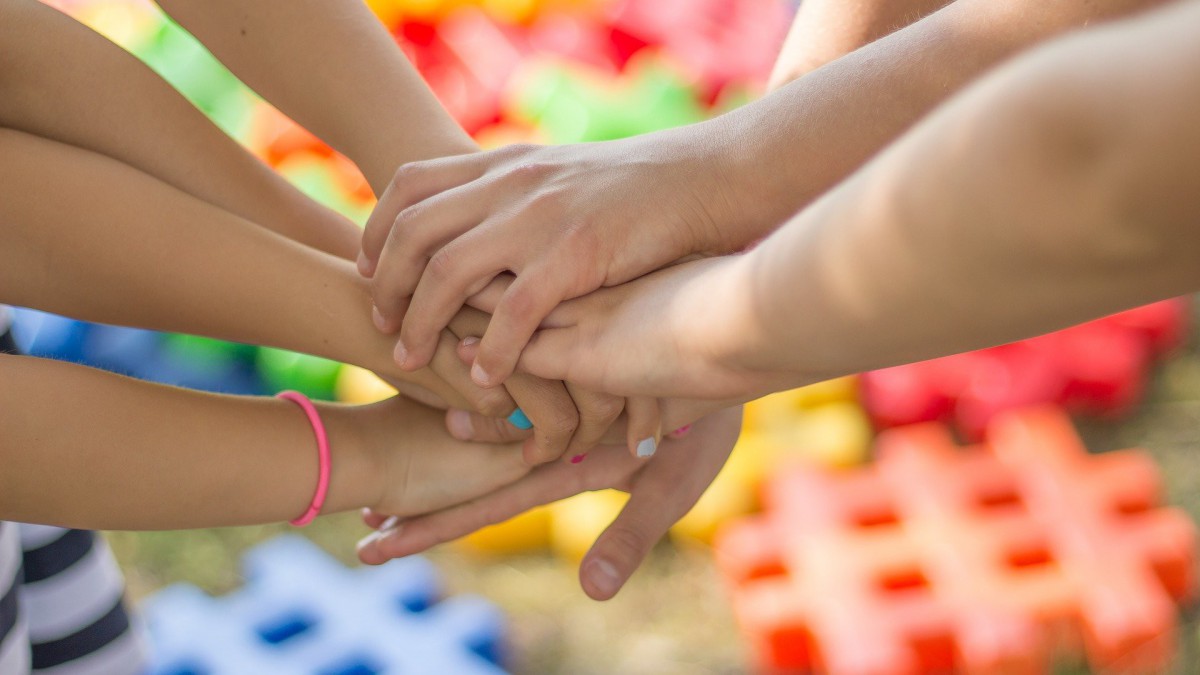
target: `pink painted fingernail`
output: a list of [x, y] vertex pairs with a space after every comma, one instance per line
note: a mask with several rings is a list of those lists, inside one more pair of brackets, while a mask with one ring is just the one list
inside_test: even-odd
[[681, 427], [672, 432], [670, 435], [671, 438], [676, 439], [682, 438], [687, 435], [690, 431], [692, 427], [690, 424]]
[[470, 347], [475, 345], [480, 342], [480, 338], [472, 336], [461, 339], [461, 345], [465, 347]]
[[578, 464], [582, 462], [588, 456], [585, 454], [580, 454], [571, 458], [570, 461], [573, 464]]

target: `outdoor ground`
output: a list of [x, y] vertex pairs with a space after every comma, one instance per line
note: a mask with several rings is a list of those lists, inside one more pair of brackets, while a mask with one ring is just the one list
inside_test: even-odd
[[[587, 675], [591, 674], [658, 675], [744, 672], [744, 655], [725, 597], [707, 551], [662, 545], [616, 600], [604, 604], [591, 601], [579, 590], [574, 567], [542, 555], [488, 561], [448, 548], [431, 553], [455, 592], [478, 592], [502, 606], [511, 618], [513, 657], [511, 667], [515, 673]], [[1145, 406], [1131, 419], [1119, 424], [1085, 423], [1082, 430], [1090, 448], [1100, 451], [1141, 445], [1160, 461], [1170, 503], [1183, 507], [1200, 522], [1200, 339], [1193, 338], [1189, 347], [1159, 370]], [[239, 553], [254, 543], [291, 528], [274, 526], [162, 533], [113, 533], [108, 536], [127, 574], [132, 598], [139, 598], [170, 582], [189, 581], [217, 594], [239, 586]], [[353, 562], [353, 543], [366, 532], [354, 513], [324, 519], [304, 532], [346, 562]], [[1194, 611], [1185, 617], [1177, 675], [1200, 674], [1200, 624]], [[1200, 332], [1200, 317], [1194, 317], [1194, 335]], [[1064, 673], [1086, 672], [1065, 667]]]

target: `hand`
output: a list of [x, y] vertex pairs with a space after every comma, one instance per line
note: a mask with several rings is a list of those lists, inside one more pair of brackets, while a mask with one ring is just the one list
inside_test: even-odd
[[757, 236], [738, 224], [751, 218], [752, 205], [737, 205], [723, 156], [701, 125], [617, 141], [557, 147], [515, 146], [491, 152], [403, 165], [367, 223], [358, 270], [373, 280], [372, 297], [388, 331], [400, 329], [396, 359], [406, 370], [422, 367], [432, 357], [439, 332], [463, 303], [501, 273], [511, 271], [517, 278], [495, 308], [493, 320], [482, 340], [471, 377], [482, 386], [496, 386], [511, 374], [521, 349], [542, 319], [560, 302], [605, 286], [616, 285], [694, 253], [717, 253], [739, 249]]
[[[625, 399], [585, 391], [558, 381], [550, 381], [524, 374], [511, 378], [503, 387], [482, 388], [472, 382], [468, 374], [470, 362], [464, 363], [457, 353], [460, 336], [479, 335], [485, 331], [490, 317], [485, 313], [465, 307], [454, 318], [449, 329], [443, 331], [433, 360], [429, 367], [413, 372], [400, 371], [386, 354], [382, 360], [384, 367], [376, 371], [379, 376], [405, 395], [427, 405], [440, 408], [451, 406], [474, 411], [493, 419], [488, 422], [522, 432], [517, 440], [525, 441], [525, 458], [531, 464], [553, 461], [567, 452], [578, 454], [593, 446], [622, 411]], [[518, 407], [533, 426], [533, 432], [522, 431], [507, 420]], [[377, 341], [384, 339], [372, 332]]]
[[[385, 513], [403, 516], [424, 513], [454, 505], [484, 494], [522, 478], [531, 469], [523, 460], [520, 446], [516, 444], [489, 444], [459, 441], [448, 435], [442, 427], [442, 413], [398, 396], [378, 403], [362, 406], [337, 406], [325, 404], [321, 417], [341, 426], [331, 429], [332, 437], [353, 439], [375, 457], [381, 483], [380, 494], [373, 508]], [[337, 459], [335, 454], [333, 465], [336, 471]]]
[[[667, 399], [695, 399], [733, 403], [748, 401], [764, 394], [808, 383], [792, 373], [753, 367], [742, 355], [763, 353], [774, 343], [756, 310], [758, 303], [753, 283], [754, 265], [747, 255], [684, 262], [611, 289], [603, 289], [561, 305], [549, 315], [520, 358], [520, 370], [540, 377], [565, 380], [587, 388], [628, 396], [652, 396]], [[481, 297], [482, 304], [495, 303], [499, 287]]]
[[602, 534], [580, 565], [581, 586], [592, 599], [607, 600], [617, 593], [657, 541], [691, 508], [723, 467], [740, 430], [740, 408], [732, 408], [714, 414], [695, 424], [684, 438], [665, 440], [658, 454], [647, 462], [639, 462], [617, 447], [605, 447], [593, 452], [585, 462], [575, 465], [560, 462], [539, 467], [514, 482], [484, 496], [444, 510], [403, 520], [387, 517], [388, 511], [369, 511], [364, 516], [369, 527], [382, 528], [359, 543], [359, 559], [366, 564], [380, 564], [394, 558], [410, 555], [510, 518], [532, 508], [583, 492], [613, 487], [630, 492], [630, 499], [614, 522]]
[[[518, 374], [508, 380], [503, 387], [481, 391], [507, 391], [532, 426], [532, 431], [516, 426], [507, 417], [510, 409], [483, 424], [513, 432], [506, 440], [524, 440], [524, 455], [528, 463], [537, 464], [555, 460], [566, 454], [573, 457], [586, 452], [597, 444], [626, 406], [623, 398], [585, 390], [567, 383], [542, 379], [526, 374]], [[454, 333], [461, 336], [475, 336], [483, 334], [491, 317], [480, 311], [464, 307], [450, 324]], [[635, 406], [629, 409], [636, 421], [635, 428], [646, 431], [639, 439], [658, 433], [657, 407]], [[459, 367], [464, 370], [473, 362], [476, 338], [468, 337], [458, 349]]]

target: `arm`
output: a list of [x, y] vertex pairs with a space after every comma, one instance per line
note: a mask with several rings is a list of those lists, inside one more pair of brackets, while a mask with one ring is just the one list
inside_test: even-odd
[[197, 198], [314, 248], [352, 260], [358, 252], [361, 233], [349, 220], [312, 202], [219, 130], [175, 90], [134, 57], [71, 18], [35, 0], [14, 0], [0, 5], [0, 127], [19, 130], [112, 157]]
[[[389, 341], [371, 326], [368, 290], [349, 262], [299, 244], [162, 183], [111, 158], [16, 131], [0, 130], [0, 195], [4, 226], [0, 231], [0, 302], [39, 308], [88, 320], [197, 334], [306, 352], [350, 363], [418, 384], [457, 406], [500, 413], [512, 403], [502, 391], [473, 388], [450, 343], [438, 371], [461, 377], [447, 382], [428, 370], [407, 375], [394, 366]], [[70, 198], [51, 198], [50, 191]]]
[[543, 148], [526, 147], [402, 166], [405, 190], [364, 232], [365, 271], [373, 274], [373, 298], [387, 320], [399, 325], [409, 367], [420, 367], [432, 354], [438, 332], [453, 312], [499, 272], [510, 269], [518, 277], [498, 306], [479, 350], [477, 383], [494, 385], [505, 380], [535, 328], [562, 300], [628, 281], [691, 254], [737, 251], [768, 234], [780, 223], [849, 174], [938, 103], [990, 67], [1027, 46], [1063, 32], [1141, 9], [1156, 0], [1063, 0], [959, 0], [920, 20], [822, 67], [754, 103], [705, 123], [614, 142]]
[[773, 90], [811, 71], [914, 22], [954, 0], [805, 0], [800, 6], [768, 81], [768, 88]]
[[159, 0], [158, 4], [192, 34], [245, 83], [305, 127], [358, 164], [379, 196], [383, 192], [397, 166], [406, 162], [476, 151], [478, 147], [442, 108], [391, 37], [361, 0], [260, 0], [250, 4], [236, 0]]
[[[66, 363], [15, 356], [0, 356], [0, 466], [0, 515], [1, 519], [102, 529], [168, 529], [221, 526], [284, 521], [302, 514], [312, 497], [317, 475], [313, 429], [295, 404], [286, 401], [215, 395], [146, 383]], [[440, 432], [439, 414], [415, 403], [394, 399], [370, 406], [354, 407], [320, 405], [320, 414], [330, 437], [331, 481], [323, 514], [367, 506], [412, 514], [449, 505], [519, 478], [526, 470], [515, 447], [457, 443]], [[460, 467], [467, 462], [478, 469], [465, 476]]]
[[1115, 311], [1199, 289], [1200, 199], [1194, 187], [1200, 136], [1193, 122], [1200, 95], [1200, 44], [1193, 38], [1200, 23], [1200, 4], [1183, 3], [1150, 16], [1063, 40], [1007, 66], [942, 108], [866, 167], [788, 223], [748, 255], [684, 264], [564, 306], [526, 352], [523, 362], [532, 372], [624, 394], [735, 396], [746, 398], [843, 374], [925, 359], [1028, 337]]
[[[233, 1], [162, 0], [159, 4], [207, 46], [224, 63], [255, 90], [358, 164], [384, 204], [394, 197], [394, 170], [405, 162], [477, 151], [477, 146], [445, 112], [386, 31], [363, 3], [357, 0], [268, 1], [247, 3]], [[530, 461], [546, 461], [568, 453], [584, 452], [597, 442], [623, 408], [620, 399], [526, 376], [491, 394], [513, 399], [533, 423], [533, 436], [526, 446]], [[639, 415], [631, 433], [641, 439], [656, 432], [658, 424], [651, 414]], [[443, 330], [439, 339], [441, 355], [461, 366], [452, 354], [455, 338]], [[448, 323], [461, 338], [466, 326], [479, 324], [459, 317]], [[468, 379], [461, 386], [475, 387]]]

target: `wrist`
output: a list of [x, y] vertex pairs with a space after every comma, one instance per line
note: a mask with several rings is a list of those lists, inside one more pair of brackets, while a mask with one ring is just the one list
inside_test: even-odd
[[712, 336], [710, 356], [714, 369], [738, 384], [739, 400], [747, 401], [772, 392], [797, 387], [819, 379], [796, 370], [791, 353], [804, 351], [794, 336], [785, 335], [780, 313], [777, 296], [785, 288], [772, 280], [762, 254], [757, 249], [748, 253], [730, 257], [704, 293], [710, 300], [710, 306], [722, 306], [726, 311], [708, 314], [709, 320], [704, 332]]
[[685, 285], [682, 317], [687, 317], [676, 333], [682, 337], [684, 357], [699, 364], [698, 374], [701, 379], [712, 381], [695, 383], [705, 389], [723, 392], [722, 398], [732, 401], [751, 400], [780, 387], [779, 382], [787, 379], [772, 353], [772, 347], [778, 344], [771, 336], [761, 296], [756, 295], [759, 275], [749, 253], [712, 259], [701, 263], [705, 268], [700, 277]]
[[[805, 183], [807, 177], [788, 159], [796, 153], [795, 140], [787, 137], [787, 128], [780, 126], [777, 115], [772, 114], [770, 99], [786, 96], [786, 92], [779, 92], [710, 121], [716, 128], [713, 145], [714, 161], [728, 187], [724, 194], [735, 196], [728, 204], [736, 213], [732, 228], [736, 246], [729, 250], [742, 250], [768, 236], [810, 201], [813, 196], [812, 191]], [[792, 112], [790, 119], [793, 124], [802, 125]]]
[[328, 435], [331, 455], [329, 490], [321, 513], [333, 513], [375, 506], [381, 502], [384, 492], [385, 462], [378, 444], [372, 444], [363, 432], [364, 426], [361, 416], [362, 408], [331, 404], [316, 404]]

